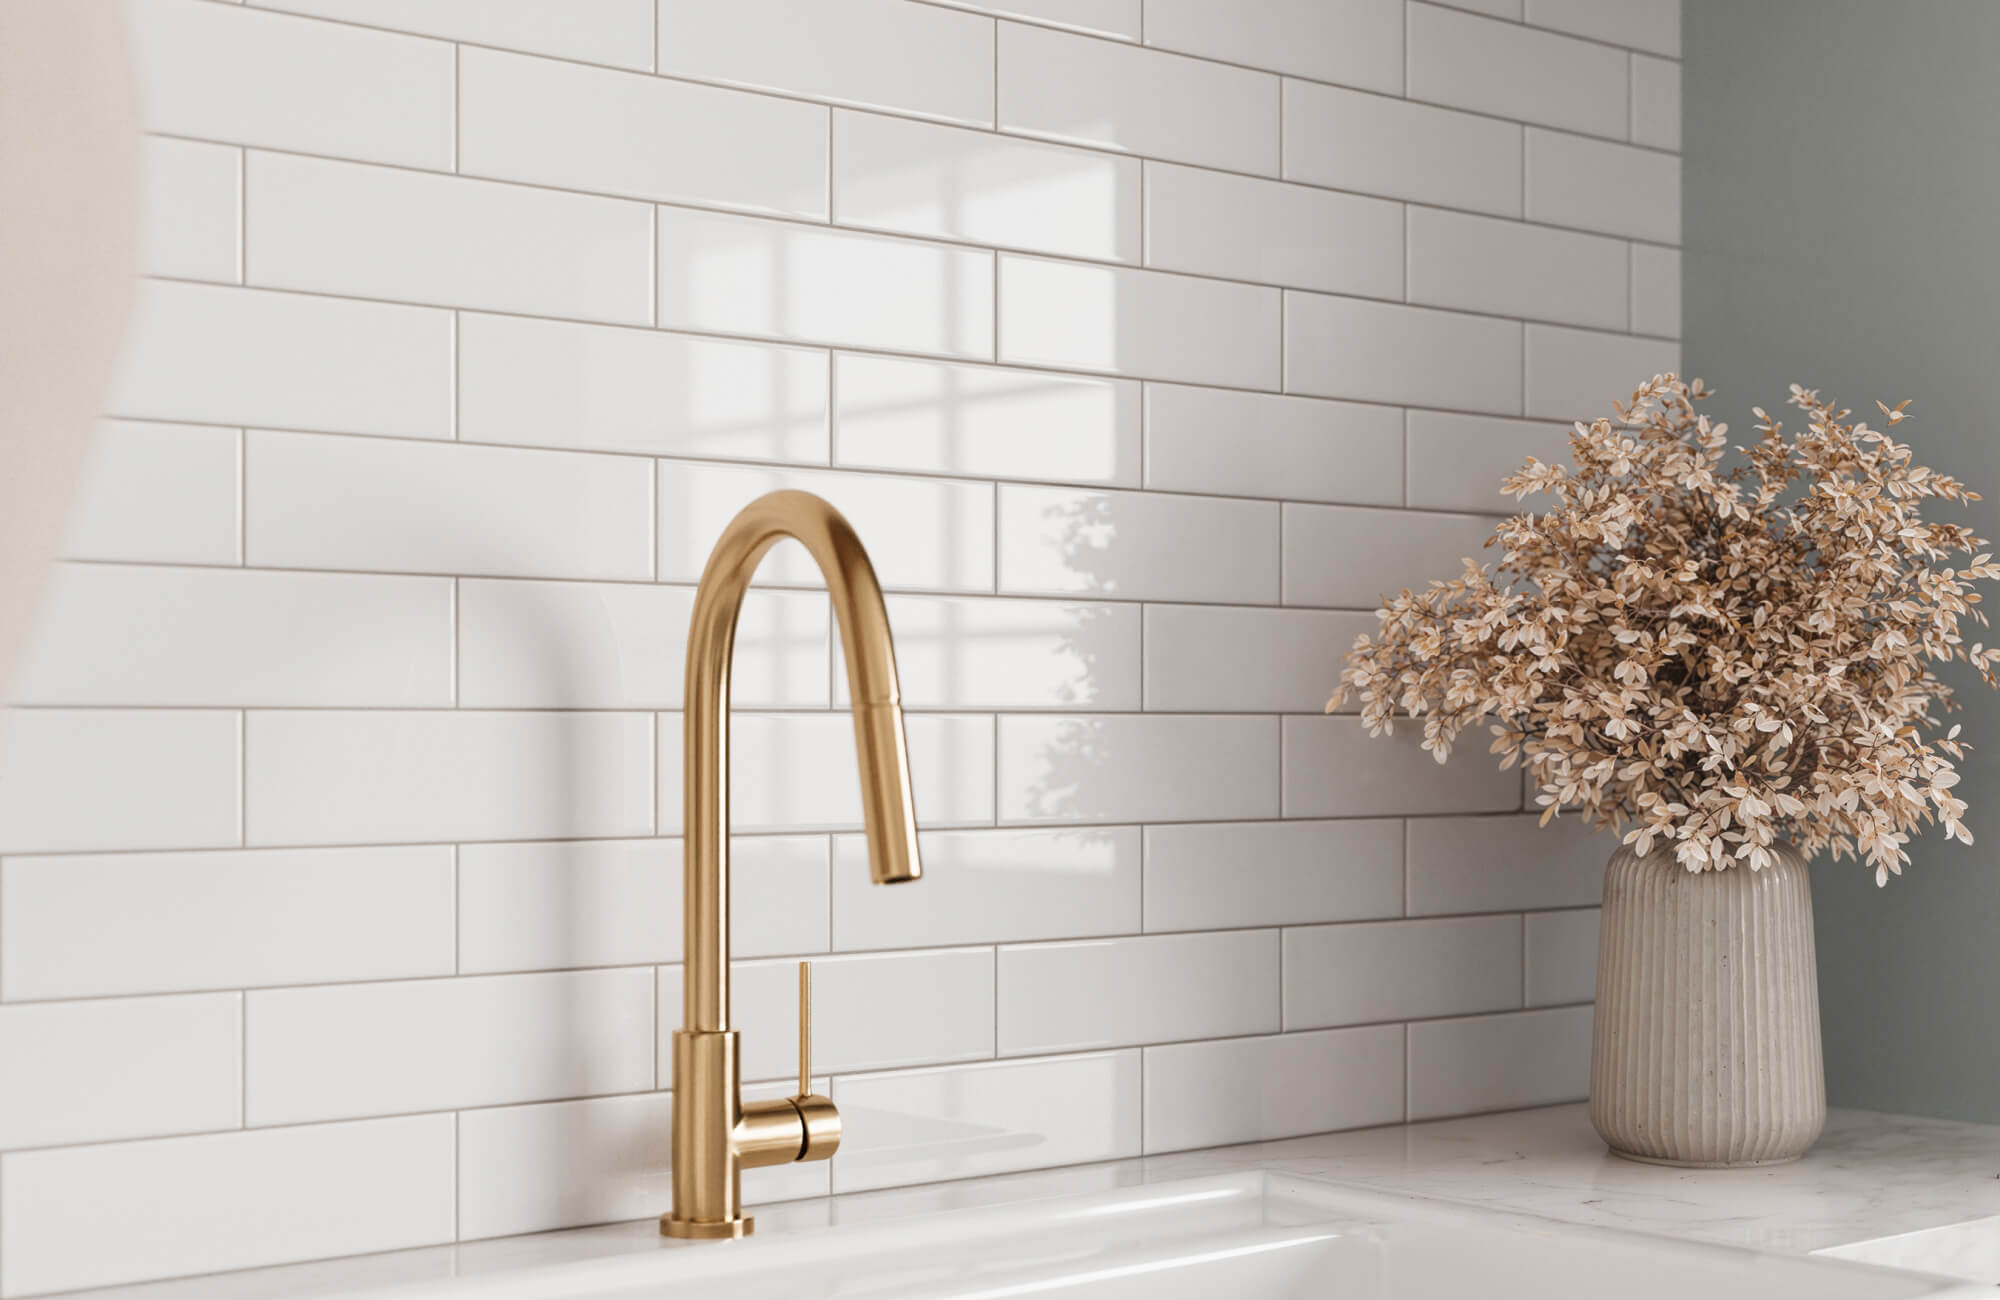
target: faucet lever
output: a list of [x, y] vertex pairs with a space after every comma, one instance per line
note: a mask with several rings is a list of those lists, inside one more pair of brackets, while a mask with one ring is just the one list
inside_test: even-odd
[[798, 1096], [802, 1098], [812, 1096], [811, 1051], [812, 1034], [811, 1029], [811, 962], [802, 959], [798, 964], [799, 992], [799, 1061]]

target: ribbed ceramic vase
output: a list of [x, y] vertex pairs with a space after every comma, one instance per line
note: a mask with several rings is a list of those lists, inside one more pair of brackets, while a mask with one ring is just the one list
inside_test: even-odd
[[1775, 1164], [1797, 1159], [1815, 1142], [1824, 1124], [1825, 1100], [1812, 912], [1807, 866], [1790, 847], [1778, 851], [1776, 864], [1755, 872], [1742, 865], [1719, 872], [1687, 873], [1664, 846], [1642, 858], [1621, 846], [1607, 865], [1601, 923], [1589, 1109], [1592, 1125], [1616, 1154], [1645, 1162], [1704, 1168]]

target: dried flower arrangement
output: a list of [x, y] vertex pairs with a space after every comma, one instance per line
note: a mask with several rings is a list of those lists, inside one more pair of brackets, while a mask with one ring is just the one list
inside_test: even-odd
[[[1769, 864], [1773, 844], [1788, 838], [1808, 860], [1824, 849], [1868, 860], [1880, 885], [1904, 864], [1912, 831], [1933, 822], [1970, 844], [1957, 784], [1958, 727], [1938, 738], [1933, 710], [1958, 708], [1933, 665], [1963, 660], [1993, 687], [2000, 651], [1962, 643], [1960, 617], [1986, 624], [1973, 583], [2000, 575], [1966, 528], [1923, 520], [1923, 501], [1978, 501], [1959, 481], [1912, 463], [1911, 451], [1796, 384], [1789, 402], [1805, 411], [1806, 431], [1790, 434], [1758, 408], [1760, 440], [1727, 470], [1727, 426], [1693, 410], [1708, 391], [1668, 373], [1639, 387], [1618, 417], [1574, 426], [1570, 467], [1531, 461], [1501, 486], [1517, 499], [1548, 492], [1555, 507], [1506, 519], [1486, 544], [1502, 552], [1493, 574], [1468, 558], [1463, 576], [1387, 600], [1376, 635], [1357, 638], [1328, 709], [1356, 697], [1371, 735], [1387, 734], [1397, 713], [1423, 719], [1423, 746], [1442, 763], [1464, 729], [1486, 719], [1503, 768], [1525, 762], [1546, 820], [1568, 810], [1615, 830], [1640, 854], [1661, 840], [1689, 872]], [[1891, 426], [1906, 418], [1904, 404], [1882, 412]]]

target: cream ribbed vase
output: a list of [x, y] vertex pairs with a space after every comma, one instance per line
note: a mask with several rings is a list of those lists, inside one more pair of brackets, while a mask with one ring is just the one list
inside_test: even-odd
[[1807, 866], [1790, 847], [1778, 851], [1776, 864], [1755, 873], [1746, 867], [1691, 874], [1680, 868], [1668, 846], [1656, 846], [1645, 858], [1619, 847], [1606, 868], [1600, 938], [1589, 1109], [1592, 1124], [1615, 1153], [1632, 1159], [1679, 1166], [1728, 1167], [1781, 1163], [1798, 1158], [1815, 1142], [1825, 1121], [1825, 1101], [1812, 913]]

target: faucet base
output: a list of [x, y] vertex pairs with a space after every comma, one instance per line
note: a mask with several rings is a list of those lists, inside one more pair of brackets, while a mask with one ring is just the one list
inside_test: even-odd
[[745, 1215], [734, 1219], [710, 1222], [674, 1219], [670, 1214], [661, 1216], [659, 1226], [660, 1235], [680, 1239], [704, 1240], [737, 1239], [751, 1235], [754, 1230], [754, 1217]]

